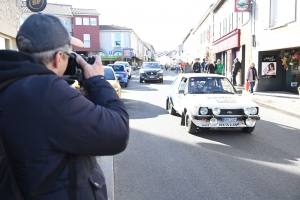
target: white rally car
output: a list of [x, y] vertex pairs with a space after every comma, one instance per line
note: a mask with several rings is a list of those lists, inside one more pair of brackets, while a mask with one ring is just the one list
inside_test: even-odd
[[213, 74], [195, 73], [179, 74], [171, 85], [166, 101], [166, 109], [173, 115], [177, 114], [181, 115], [181, 125], [185, 126], [189, 133], [193, 133], [200, 130], [221, 129], [241, 129], [243, 132], [250, 133], [255, 129], [256, 121], [260, 119], [258, 105], [250, 99], [242, 97], [242, 91], [237, 91], [228, 79], [224, 76]]

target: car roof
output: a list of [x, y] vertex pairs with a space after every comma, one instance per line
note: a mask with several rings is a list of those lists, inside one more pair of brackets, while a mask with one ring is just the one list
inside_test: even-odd
[[184, 74], [179, 74], [178, 77], [180, 76], [181, 77], [188, 77], [186, 78], [195, 77], [215, 77], [224, 78], [225, 76], [217, 74], [213, 74], [201, 73], [188, 73]]

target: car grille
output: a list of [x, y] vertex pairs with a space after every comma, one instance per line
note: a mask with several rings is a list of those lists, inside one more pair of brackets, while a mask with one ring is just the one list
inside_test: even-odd
[[150, 75], [148, 76], [153, 75], [157, 75], [157, 72], [146, 72], [146, 75]]
[[[220, 115], [244, 115], [244, 110], [242, 109], [221, 109]], [[208, 115], [213, 115], [212, 110], [213, 109], [208, 109]]]

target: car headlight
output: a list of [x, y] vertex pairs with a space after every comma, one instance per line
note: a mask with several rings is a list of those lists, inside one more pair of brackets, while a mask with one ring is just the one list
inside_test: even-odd
[[210, 125], [212, 126], [216, 126], [218, 124], [218, 120], [215, 118], [211, 118], [210, 121]]
[[163, 70], [159, 70], [158, 73], [163, 73]]
[[251, 118], [247, 118], [245, 121], [246, 125], [249, 126], [253, 126], [253, 120]]
[[244, 113], [247, 115], [253, 115], [257, 114], [258, 111], [256, 107], [248, 107], [244, 108]]
[[251, 107], [251, 113], [252, 115], [256, 115], [258, 112], [258, 111], [256, 107]]
[[201, 115], [206, 115], [208, 112], [208, 108], [204, 107], [202, 107], [202, 109], [201, 107], [199, 111]]
[[215, 115], [219, 115], [221, 111], [218, 107], [214, 107], [212, 110], [213, 114]]

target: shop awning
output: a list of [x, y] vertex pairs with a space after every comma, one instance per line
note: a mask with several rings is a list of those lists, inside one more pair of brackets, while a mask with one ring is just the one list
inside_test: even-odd
[[104, 61], [111, 61], [124, 60], [124, 57], [122, 56], [101, 56], [101, 60]]

